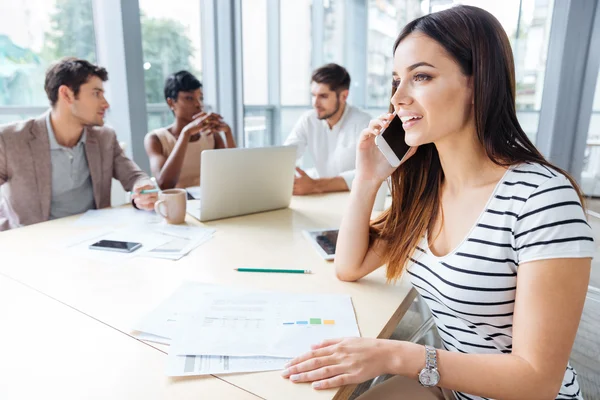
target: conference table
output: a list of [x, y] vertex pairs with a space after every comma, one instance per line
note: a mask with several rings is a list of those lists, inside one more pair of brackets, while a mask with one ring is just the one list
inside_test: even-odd
[[[65, 250], [61, 244], [90, 234], [94, 229], [75, 225], [79, 215], [0, 233], [0, 308], [2, 353], [0, 357], [0, 399], [5, 393], [17, 393], [21, 390], [45, 393], [45, 397], [80, 398], [76, 393], [91, 393], [84, 398], [194, 398], [337, 399], [348, 398], [356, 386], [351, 385], [338, 389], [316, 391], [308, 384], [295, 384], [281, 377], [279, 371], [179, 378], [168, 378], [164, 373], [168, 346], [138, 340], [132, 334], [132, 325], [155, 308], [186, 281], [295, 293], [334, 293], [351, 295], [362, 337], [389, 338], [416, 295], [408, 281], [401, 280], [394, 284], [386, 284], [385, 271], [381, 268], [357, 282], [343, 282], [336, 279], [333, 263], [323, 260], [302, 234], [303, 229], [338, 228], [349, 197], [348, 192], [323, 195], [293, 197], [290, 208], [203, 223], [187, 215], [186, 225], [215, 228], [214, 237], [178, 261], [135, 256], [119, 263], [86, 258]], [[237, 273], [237, 267], [312, 269], [312, 274]], [[105, 229], [120, 227], [119, 221], [105, 221]]]
[[23, 399], [154, 399], [170, 399], [224, 398], [256, 400], [257, 396], [214, 377], [199, 377], [172, 382], [165, 376], [163, 371], [167, 356], [153, 348], [91, 318], [11, 279], [0, 275], [0, 398], [4, 400]]

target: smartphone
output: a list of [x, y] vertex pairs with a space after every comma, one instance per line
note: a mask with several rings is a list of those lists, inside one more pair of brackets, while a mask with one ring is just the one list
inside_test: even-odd
[[303, 231], [303, 233], [307, 239], [311, 242], [319, 254], [326, 260], [333, 260], [335, 256], [336, 246], [339, 229], [332, 229], [330, 230], [313, 230], [311, 231], [307, 230]]
[[142, 246], [141, 243], [130, 242], [109, 240], [101, 240], [89, 246], [90, 249], [99, 250], [115, 251], [120, 252], [130, 253], [136, 250]]
[[375, 138], [375, 143], [392, 167], [398, 167], [410, 148], [405, 142], [405, 132], [402, 126], [402, 122], [398, 116], [394, 112], [394, 117], [387, 127]]

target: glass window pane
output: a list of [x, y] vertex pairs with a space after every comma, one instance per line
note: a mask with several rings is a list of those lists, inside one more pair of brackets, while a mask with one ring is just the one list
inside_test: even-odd
[[517, 95], [516, 99], [518, 111], [539, 111], [541, 107], [546, 60], [547, 57], [551, 20], [553, 6], [552, 1], [540, 1], [524, 0], [521, 12], [521, 16], [518, 27], [510, 33], [511, 43], [515, 60]]
[[[164, 98], [164, 82], [167, 76], [180, 70], [187, 70], [193, 74], [202, 82], [202, 66], [200, 0], [139, 0], [142, 37], [145, 88], [148, 107], [148, 129], [152, 130], [170, 124], [173, 117], [169, 111]], [[203, 85], [210, 84], [203, 81]]]
[[423, 8], [426, 2], [421, 0], [369, 0], [368, 5], [367, 75], [367, 107], [376, 109], [382, 112], [387, 111], [391, 96], [391, 79], [393, 67], [393, 44], [401, 30], [407, 23], [424, 14]]
[[267, 75], [268, 71], [267, 62], [267, 7], [266, 0], [245, 0], [242, 4], [242, 23], [243, 67], [244, 88], [243, 92], [245, 105], [263, 105], [268, 104], [268, 88]]
[[592, 112], [588, 133], [587, 145], [584, 155], [583, 166], [581, 178], [581, 188], [586, 195], [596, 197], [600, 196], [600, 70], [597, 80]]
[[95, 38], [92, 11], [92, 0], [23, 0], [19, 1], [3, 1], [0, 5], [0, 106], [48, 106], [48, 100], [44, 90], [45, 71], [51, 63], [65, 56], [72, 56], [85, 59], [91, 62], [96, 63], [95, 46]]
[[345, 37], [344, 33], [344, 0], [323, 0], [324, 19], [323, 44], [323, 56], [324, 64], [329, 63], [336, 63], [343, 66], [344, 62]]
[[257, 107], [250, 106], [244, 108], [244, 147], [263, 147], [272, 145], [270, 136], [272, 119], [272, 108], [267, 106]]
[[[268, 30], [267, 0], [245, 0], [242, 4], [242, 36], [243, 62], [244, 132], [244, 147], [258, 147], [270, 145], [270, 126], [272, 119], [271, 109], [269, 108], [268, 55], [268, 42], [267, 38]], [[271, 82], [277, 85], [279, 82]]]
[[310, 79], [312, 71], [311, 63], [312, 57], [312, 45], [311, 0], [285, 1], [285, 6], [280, 7], [280, 38], [281, 76], [280, 93], [282, 105], [310, 105], [311, 101], [310, 94]]

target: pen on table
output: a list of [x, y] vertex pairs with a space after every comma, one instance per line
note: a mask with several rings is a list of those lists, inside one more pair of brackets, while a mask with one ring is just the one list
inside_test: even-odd
[[239, 272], [255, 272], [278, 273], [287, 273], [306, 274], [310, 274], [313, 272], [310, 270], [288, 269], [279, 269], [257, 268], [236, 268], [233, 270], [235, 270]]

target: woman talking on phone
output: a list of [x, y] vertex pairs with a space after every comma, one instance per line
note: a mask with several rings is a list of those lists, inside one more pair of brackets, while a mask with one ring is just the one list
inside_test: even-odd
[[[407, 342], [365, 338], [334, 339], [314, 346], [312, 351], [293, 360], [283, 374], [295, 382], [311, 382], [317, 390], [357, 383], [385, 374], [397, 375], [363, 394], [360, 399], [582, 399], [575, 372], [568, 362], [584, 304], [594, 250], [593, 236], [583, 211], [581, 192], [572, 178], [545, 160], [524, 133], [516, 118], [514, 64], [509, 40], [499, 22], [490, 13], [474, 7], [460, 6], [416, 19], [406, 26], [395, 42], [392, 107], [404, 124], [397, 132], [412, 149], [398, 169], [394, 169], [375, 145], [375, 138], [388, 126], [392, 115], [383, 115], [363, 131], [358, 147], [356, 176], [339, 234], [335, 263], [338, 278], [345, 281], [357, 281], [386, 263], [388, 281], [396, 281], [404, 272], [429, 305], [444, 345], [442, 350]], [[373, 222], [368, 221], [378, 187], [391, 175], [392, 206]]]

